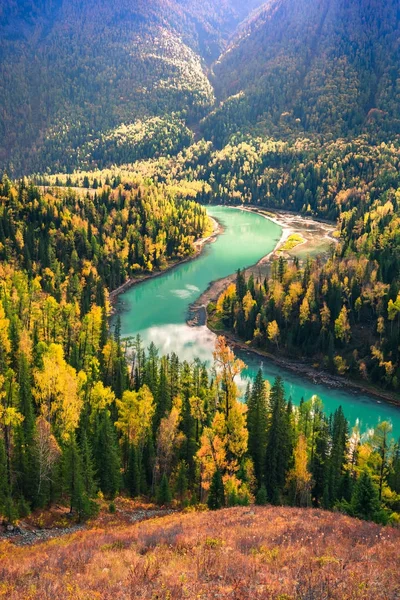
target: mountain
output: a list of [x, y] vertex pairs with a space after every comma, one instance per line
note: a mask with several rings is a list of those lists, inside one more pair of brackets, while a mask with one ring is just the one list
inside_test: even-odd
[[397, 76], [400, 59], [400, 0], [278, 0], [242, 2], [238, 0], [121, 0], [115, 5], [109, 0], [3, 0], [0, 7], [0, 122], [0, 167], [15, 175], [37, 172], [70, 172], [77, 168], [90, 169], [177, 153], [201, 135], [221, 149], [234, 134], [250, 134], [292, 139], [303, 135], [323, 137], [324, 141], [368, 133], [388, 141], [400, 132], [400, 81]]
[[400, 4], [398, 0], [321, 0], [269, 0], [244, 26], [214, 66], [214, 79], [217, 96], [223, 102], [203, 125], [204, 131], [222, 145], [233, 132], [251, 127], [273, 135], [312, 133], [335, 137], [379, 129], [383, 134], [390, 135], [400, 132], [400, 82], [398, 78], [398, 67], [400, 59]]
[[85, 164], [86, 155], [82, 157], [81, 145], [93, 142], [96, 146], [98, 135], [111, 132], [123, 123], [127, 125], [141, 119], [174, 114], [190, 123], [205, 115], [214, 102], [213, 90], [206, 75], [206, 65], [216, 58], [239, 21], [254, 7], [261, 3], [254, 0], [244, 9], [237, 0], [176, 1], [172, 0], [120, 0], [116, 5], [108, 0], [26, 0], [22, 2], [4, 0], [0, 7], [0, 79], [3, 84], [0, 88], [0, 135], [1, 139], [0, 164], [14, 174], [45, 169], [66, 170]]

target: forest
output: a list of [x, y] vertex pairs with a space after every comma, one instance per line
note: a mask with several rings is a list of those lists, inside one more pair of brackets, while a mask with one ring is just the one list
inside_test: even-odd
[[[242, 3], [236, 0], [179, 2], [174, 0], [121, 1], [117, 11], [105, 0], [77, 2], [27, 0], [21, 4], [5, 0], [0, 8], [0, 102], [0, 168], [13, 176], [103, 168], [143, 159], [173, 156], [193, 140], [212, 143], [215, 152], [245, 139], [264, 138], [280, 142], [321, 144], [367, 136], [369, 144], [393, 143], [400, 132], [397, 67], [399, 58], [397, 43], [400, 22], [396, 0], [338, 2], [302, 0], [292, 6], [291, 0], [272, 0], [260, 8], [261, 0]], [[166, 131], [173, 142], [165, 144]]]
[[[110, 332], [108, 291], [130, 274], [120, 268], [120, 278], [108, 277], [138, 248], [128, 231], [135, 224], [135, 231], [140, 233], [146, 260], [138, 269], [160, 268], [160, 259], [184, 255], [208, 224], [201, 205], [172, 199], [159, 187], [140, 185], [131, 189], [105, 187], [94, 195], [60, 189], [53, 195], [21, 181], [16, 187], [4, 176], [1, 186], [1, 206], [0, 375], [0, 512], [9, 522], [55, 502], [65, 504], [78, 522], [96, 514], [99, 495], [112, 503], [117, 494], [150, 498], [162, 505], [186, 506], [207, 504], [210, 509], [256, 502], [330, 508], [381, 523], [397, 523], [400, 506], [400, 449], [393, 439], [390, 423], [380, 422], [372, 433], [361, 434], [357, 427], [350, 429], [341, 409], [327, 418], [319, 398], [304, 399], [298, 408], [285, 396], [280, 378], [271, 388], [260, 375], [247, 389], [243, 403], [239, 383], [244, 364], [234, 356], [223, 337], [218, 338], [211, 370], [198, 361], [188, 364], [175, 355], [161, 357], [154, 345], [144, 349], [140, 339], [121, 339], [118, 316], [114, 330]], [[243, 281], [239, 272], [237, 293], [247, 311], [253, 283]], [[296, 269], [277, 265], [278, 280], [281, 286], [296, 279]], [[310, 264], [296, 288], [300, 297], [302, 284], [309, 296], [313, 270]], [[268, 287], [254, 287], [254, 297], [265, 297]], [[115, 249], [114, 256], [102, 253], [105, 247]], [[132, 243], [119, 248], [120, 240]], [[107, 259], [114, 261], [108, 271]]]
[[[223, 337], [218, 339], [212, 369], [197, 361], [189, 365], [175, 355], [160, 357], [154, 344], [144, 349], [140, 339], [121, 339], [118, 317], [113, 332], [109, 327], [109, 291], [140, 271], [163, 268], [169, 259], [191, 255], [193, 241], [206, 232], [209, 223], [203, 208], [198, 203], [173, 199], [165, 188], [138, 183], [127, 190], [121, 185], [80, 192], [63, 188], [45, 191], [22, 181], [16, 186], [4, 176], [1, 184], [0, 241], [1, 261], [0, 318], [0, 511], [9, 522], [56, 502], [67, 505], [75, 519], [82, 520], [96, 514], [99, 493], [111, 503], [117, 494], [150, 498], [162, 505], [207, 505], [212, 509], [251, 502], [332, 508], [381, 523], [397, 522], [400, 505], [400, 451], [391, 434], [391, 425], [380, 422], [372, 434], [363, 434], [350, 428], [341, 410], [327, 418], [319, 398], [305, 399], [297, 409], [285, 395], [281, 379], [270, 387], [259, 374], [242, 399], [239, 377], [245, 365], [232, 354]], [[256, 298], [263, 313], [268, 293], [278, 298], [274, 288], [288, 286], [298, 297], [310, 298], [311, 313], [316, 267], [308, 263], [302, 275], [297, 267], [277, 264], [271, 282], [246, 282], [239, 272], [233, 303], [230, 289], [219, 304], [225, 315], [243, 309], [258, 321]], [[329, 291], [326, 302], [338, 302], [341, 290]], [[283, 344], [280, 334], [272, 335], [270, 324], [266, 327], [272, 343]], [[379, 216], [387, 220], [392, 214], [387, 209]], [[397, 322], [382, 324], [397, 331]]]
[[[303, 357], [320, 361], [321, 366], [340, 375], [348, 374], [355, 379], [373, 383], [381, 388], [399, 390], [400, 365], [399, 360], [400, 295], [399, 278], [399, 211], [398, 202], [400, 191], [392, 189], [384, 194], [368, 208], [363, 203], [341, 213], [338, 223], [338, 243], [325, 265], [320, 258], [308, 259], [302, 264], [295, 258], [289, 261], [281, 257], [273, 262], [270, 277], [263, 281], [245, 280], [243, 273], [238, 272], [236, 283], [230, 286], [221, 296], [216, 306], [210, 306], [209, 310], [217, 324], [232, 331], [245, 341], [270, 352], [276, 351], [296, 358]], [[341, 197], [346, 204], [347, 195], [338, 194], [337, 203]]]
[[67, 302], [77, 303], [85, 315], [95, 300], [101, 307], [104, 303], [105, 289], [114, 290], [129, 279], [143, 272], [163, 269], [172, 261], [180, 260], [194, 253], [194, 241], [209, 233], [211, 225], [204, 209], [197, 203], [184, 200], [177, 200], [160, 186], [147, 185], [139, 180], [127, 187], [113, 190], [108, 186], [85, 196], [70, 189], [41, 190], [33, 185], [22, 181], [14, 188], [6, 175], [0, 187], [0, 260], [24, 268], [30, 279], [39, 281], [42, 289], [52, 294], [59, 302], [65, 294]]
[[154, 344], [144, 348], [141, 338], [123, 339], [118, 314], [110, 327], [110, 295], [127, 282], [158, 273], [195, 255], [198, 242], [213, 233], [205, 205], [217, 203], [285, 210], [337, 224], [329, 258], [277, 258], [263, 281], [238, 270], [236, 279], [207, 310], [210, 327], [238, 339], [250, 348], [306, 361], [330, 372], [397, 395], [400, 390], [400, 179], [398, 46], [399, 12], [396, 1], [304, 1], [272, 0], [260, 8], [260, 0], [118, 2], [118, 9], [105, 0], [5, 1], [0, 7], [0, 153], [0, 297], [0, 515], [7, 524], [56, 504], [66, 507], [75, 523], [94, 518], [105, 499], [113, 515], [118, 497], [141, 499], [171, 508], [192, 510], [266, 504], [326, 509], [385, 525], [400, 524], [400, 446], [386, 420], [367, 433], [349, 425], [341, 408], [328, 416], [319, 397], [305, 398], [295, 407], [280, 377], [270, 386], [261, 373], [246, 387], [243, 362], [235, 357], [223, 335], [217, 339], [212, 365], [186, 362], [174, 353], [162, 357]]
[[291, 141], [279, 141], [267, 138], [238, 135], [221, 150], [215, 150], [210, 142], [200, 141], [181, 151], [175, 156], [164, 156], [111, 168], [76, 171], [72, 174], [38, 175], [33, 179], [40, 185], [85, 186], [96, 186], [100, 180], [107, 180], [113, 185], [128, 184], [136, 177], [141, 177], [169, 187], [204, 204], [215, 203], [238, 205], [247, 204], [291, 211], [331, 221], [335, 223], [341, 214], [355, 209], [367, 210], [371, 204], [400, 186], [399, 172], [400, 152], [398, 140], [388, 143], [375, 143], [371, 137], [363, 136], [349, 140], [341, 139], [324, 143], [309, 139]]

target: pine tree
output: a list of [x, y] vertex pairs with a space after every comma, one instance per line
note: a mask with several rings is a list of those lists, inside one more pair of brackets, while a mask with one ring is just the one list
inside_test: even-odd
[[138, 459], [138, 453], [134, 445], [132, 443], [129, 448], [128, 465], [126, 476], [126, 484], [127, 490], [132, 498], [134, 498], [140, 495], [140, 479], [141, 479], [139, 466]]
[[97, 419], [94, 446], [93, 450], [100, 490], [107, 496], [112, 498], [116, 495], [120, 488], [120, 462], [119, 451], [113, 426], [108, 412], [104, 410]]
[[367, 520], [378, 520], [381, 518], [380, 509], [379, 492], [367, 471], [363, 471], [356, 482], [354, 488], [351, 500], [351, 511], [354, 516]]
[[339, 407], [334, 414], [332, 423], [331, 444], [331, 450], [328, 465], [328, 480], [327, 478], [330, 505], [333, 506], [336, 500], [341, 500], [340, 495], [340, 486], [347, 458], [348, 424], [341, 407]]
[[16, 488], [19, 494], [34, 507], [35, 506], [37, 485], [37, 463], [35, 451], [35, 423], [34, 410], [31, 389], [32, 385], [28, 361], [25, 355], [21, 354], [19, 358], [18, 369], [18, 410], [24, 418], [22, 422], [17, 427], [15, 435], [15, 447], [13, 459], [13, 469], [15, 474]]
[[176, 480], [175, 487], [175, 492], [181, 503], [183, 504], [189, 487], [188, 472], [188, 468], [187, 464], [182, 460], [179, 464]]
[[249, 453], [253, 461], [255, 474], [259, 486], [261, 486], [264, 479], [265, 469], [265, 461], [267, 437], [268, 417], [267, 395], [261, 369], [258, 372], [248, 399], [247, 425], [249, 434], [248, 445]]
[[163, 474], [159, 487], [157, 491], [157, 503], [162, 506], [170, 504], [172, 500], [172, 496], [170, 488], [168, 479], [165, 473]]
[[8, 476], [7, 459], [6, 454], [4, 440], [0, 437], [0, 514], [7, 518], [10, 521], [12, 521], [15, 515], [11, 514], [10, 511], [12, 504], [11, 492], [8, 480]]
[[96, 485], [96, 473], [94, 464], [94, 460], [92, 450], [90, 445], [88, 439], [86, 432], [84, 431], [81, 437], [80, 446], [80, 452], [82, 464], [83, 479], [83, 483], [85, 492], [90, 499], [95, 495], [97, 486]]
[[324, 418], [321, 423], [320, 429], [316, 433], [315, 447], [310, 467], [314, 484], [312, 491], [312, 496], [314, 505], [319, 506], [323, 500], [324, 494], [327, 484], [328, 450], [329, 452], [329, 433], [327, 420]]
[[263, 483], [259, 489], [256, 495], [256, 504], [262, 506], [266, 505], [268, 501], [267, 493], [265, 485]]
[[79, 520], [89, 517], [91, 513], [90, 509], [91, 507], [84, 485], [82, 461], [78, 446], [74, 436], [65, 448], [63, 455], [63, 471], [64, 489], [69, 496], [70, 513], [77, 513]]
[[221, 471], [217, 468], [212, 479], [207, 503], [210, 510], [217, 510], [223, 508], [225, 505], [225, 492], [222, 477]]
[[156, 401], [156, 411], [153, 423], [153, 428], [154, 432], [157, 432], [162, 418], [172, 409], [172, 400], [170, 392], [170, 388], [168, 378], [168, 362], [166, 358], [162, 358], [160, 362], [160, 366], [158, 386], [157, 393], [155, 397]]
[[271, 410], [271, 423], [269, 428], [266, 452], [266, 460], [265, 481], [268, 497], [274, 504], [279, 504], [281, 501], [282, 492], [284, 488], [292, 454], [291, 432], [290, 419], [287, 410], [282, 379], [278, 376], [271, 390], [270, 398]]

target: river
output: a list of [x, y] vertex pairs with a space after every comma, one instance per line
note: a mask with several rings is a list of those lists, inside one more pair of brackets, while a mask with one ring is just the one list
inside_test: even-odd
[[[161, 354], [176, 352], [181, 359], [192, 360], [197, 357], [204, 361], [211, 361], [216, 336], [205, 327], [191, 327], [186, 324], [189, 307], [213, 281], [229, 275], [237, 270], [254, 264], [274, 249], [281, 236], [281, 227], [257, 214], [223, 207], [211, 207], [208, 213], [224, 225], [224, 231], [214, 243], [206, 245], [201, 255], [193, 261], [189, 261], [162, 275], [136, 285], [119, 297], [118, 306], [121, 319], [121, 331], [123, 336], [135, 336], [139, 333], [146, 347], [154, 341]], [[322, 399], [326, 412], [331, 413], [341, 404], [351, 425], [358, 421], [362, 432], [372, 427], [380, 420], [392, 421], [394, 436], [400, 436], [400, 409], [378, 401], [361, 393], [350, 393], [314, 383], [253, 354], [236, 352], [249, 366], [244, 375], [253, 378], [260, 366], [263, 371], [264, 377], [272, 382], [278, 374], [284, 379], [287, 395], [295, 404], [316, 394]]]

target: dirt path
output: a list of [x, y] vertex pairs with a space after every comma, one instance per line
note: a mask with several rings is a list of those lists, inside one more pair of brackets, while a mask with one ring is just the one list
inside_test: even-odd
[[[24, 522], [20, 522], [17, 526], [10, 526], [6, 527], [4, 532], [0, 534], [0, 541], [7, 540], [18, 546], [30, 546], [53, 539], [71, 535], [79, 531], [89, 529], [96, 524], [96, 519], [94, 523], [82, 524], [73, 524], [68, 527], [54, 527], [46, 529], [37, 529], [27, 526]], [[167, 516], [177, 511], [165, 508], [126, 510], [119, 508], [116, 511], [115, 518], [123, 524], [132, 523], [131, 524], [153, 519]]]

